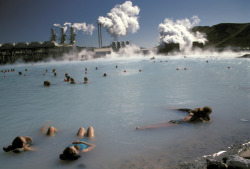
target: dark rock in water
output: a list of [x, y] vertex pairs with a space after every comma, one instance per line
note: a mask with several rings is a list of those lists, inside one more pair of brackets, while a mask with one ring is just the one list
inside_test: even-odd
[[44, 81], [44, 86], [50, 86], [50, 82], [51, 81], [48, 80]]
[[198, 158], [194, 161], [190, 162], [186, 162], [179, 164], [179, 168], [182, 169], [250, 169], [250, 160], [246, 158], [249, 158], [250, 142], [247, 142], [243, 144], [232, 145], [225, 151], [221, 151], [217, 153], [210, 155], [203, 156]]
[[245, 158], [238, 156], [240, 155], [233, 155], [228, 157], [230, 158], [227, 160], [227, 164], [229, 169], [250, 169], [250, 160], [246, 159], [243, 159]]
[[246, 54], [240, 57], [237, 58], [250, 58], [250, 54]]
[[246, 159], [250, 159], [250, 149], [248, 149], [243, 151], [239, 154], [239, 155], [244, 158]]
[[227, 169], [227, 167], [225, 163], [221, 162], [211, 159], [207, 159], [207, 169]]

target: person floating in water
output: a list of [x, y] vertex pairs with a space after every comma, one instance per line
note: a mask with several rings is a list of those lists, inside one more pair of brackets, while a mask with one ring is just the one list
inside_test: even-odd
[[[67, 146], [64, 150], [62, 155], [61, 153], [60, 156], [59, 156], [61, 160], [76, 160], [80, 157], [81, 157], [80, 153], [86, 153], [92, 150], [95, 146], [94, 144], [91, 144], [82, 139], [80, 140], [74, 141], [71, 145]], [[94, 131], [93, 127], [90, 126], [87, 130], [87, 133], [85, 133], [85, 129], [81, 127], [79, 129], [77, 135], [81, 137], [83, 137], [85, 134], [88, 137], [94, 137]]]
[[173, 110], [181, 111], [189, 113], [187, 115], [187, 116], [180, 120], [173, 120], [157, 124], [144, 127], [136, 127], [136, 129], [147, 129], [158, 128], [174, 126], [179, 124], [186, 123], [192, 123], [207, 122], [211, 121], [210, 116], [209, 116], [212, 112], [212, 111], [211, 107], [207, 106], [206, 106], [202, 108], [188, 109], [186, 108], [172, 109]]
[[30, 147], [32, 143], [32, 138], [28, 136], [18, 136], [13, 140], [12, 144], [7, 147], [3, 147], [3, 150], [6, 152], [12, 151], [17, 153], [20, 152], [25, 151], [29, 151], [34, 150], [34, 149]]

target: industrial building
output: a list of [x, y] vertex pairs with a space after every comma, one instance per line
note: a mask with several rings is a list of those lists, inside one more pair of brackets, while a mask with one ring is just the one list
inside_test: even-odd
[[161, 53], [167, 53], [165, 54], [172, 52], [179, 52], [180, 50], [180, 44], [178, 43], [165, 43], [165, 42], [160, 46], [158, 48], [158, 52]]
[[71, 43], [67, 44], [66, 43], [66, 38], [67, 34], [65, 34], [65, 32], [63, 28], [61, 28], [61, 34], [60, 41], [59, 45], [56, 41], [57, 36], [53, 28], [51, 30], [51, 36], [50, 41], [40, 42], [33, 42], [27, 43], [29, 42], [11, 43], [5, 43], [1, 45], [0, 46], [0, 64], [11, 63], [13, 63], [19, 59], [20, 59], [26, 62], [33, 61], [33, 62], [45, 60], [50, 57], [57, 58], [61, 56], [65, 53], [67, 53], [71, 51], [74, 46], [74, 50], [79, 51], [83, 49], [83, 48], [75, 46], [75, 37], [76, 35], [73, 27], [72, 26], [70, 30], [71, 34], [69, 39]]

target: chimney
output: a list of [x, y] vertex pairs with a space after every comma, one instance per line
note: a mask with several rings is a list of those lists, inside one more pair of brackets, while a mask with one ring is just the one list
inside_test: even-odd
[[102, 35], [101, 28], [101, 24], [98, 23], [98, 36], [99, 48], [102, 48]]
[[57, 34], [55, 34], [55, 32], [54, 28], [51, 28], [51, 36], [50, 41], [56, 41]]
[[71, 45], [75, 45], [75, 35], [76, 37], [75, 31], [73, 27], [70, 28], [70, 34], [71, 32], [70, 37], [70, 43]]
[[61, 43], [59, 44], [64, 45], [66, 44], [66, 38], [67, 34], [65, 34], [65, 32], [63, 28], [61, 28]]

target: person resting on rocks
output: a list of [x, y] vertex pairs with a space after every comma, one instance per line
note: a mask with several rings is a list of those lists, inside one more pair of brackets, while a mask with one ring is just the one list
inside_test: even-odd
[[13, 140], [12, 144], [7, 147], [3, 147], [3, 150], [6, 152], [12, 151], [17, 153], [20, 152], [25, 151], [29, 151], [34, 150], [34, 149], [30, 147], [32, 143], [32, 138], [28, 136], [18, 136]]
[[186, 123], [194, 123], [207, 122], [211, 121], [210, 116], [209, 116], [212, 112], [212, 111], [211, 107], [207, 106], [204, 106], [206, 107], [191, 109], [186, 108], [172, 109], [173, 110], [174, 110], [186, 112], [188, 113], [187, 116], [180, 120], [173, 120], [157, 124], [144, 127], [136, 127], [136, 129], [147, 129], [158, 128], [174, 126], [179, 124]]

